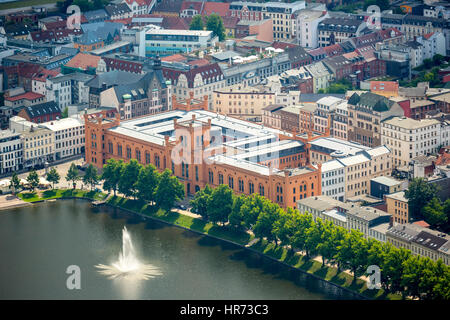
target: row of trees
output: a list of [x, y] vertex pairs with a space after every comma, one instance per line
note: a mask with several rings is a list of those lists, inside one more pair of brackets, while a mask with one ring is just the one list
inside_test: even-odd
[[196, 193], [194, 198], [191, 202], [194, 211], [198, 213], [206, 220], [240, 230], [250, 230], [259, 238], [264, 238], [278, 246], [285, 246], [292, 255], [296, 249], [304, 252], [309, 259], [320, 254], [323, 265], [327, 263], [337, 266], [338, 270], [350, 269], [355, 277], [363, 275], [369, 265], [378, 265], [381, 270], [381, 285], [386, 292], [401, 293], [404, 297], [409, 296], [426, 299], [450, 299], [450, 268], [440, 260], [435, 262], [428, 258], [417, 256], [413, 256], [409, 250], [397, 248], [388, 243], [382, 243], [374, 239], [365, 239], [362, 233], [355, 230], [349, 232], [344, 228], [336, 226], [329, 221], [315, 220], [309, 213], [302, 214], [297, 210], [289, 208], [285, 210], [266, 198], [257, 194], [236, 196], [228, 186], [221, 185], [214, 189], [208, 186]]
[[409, 213], [414, 220], [424, 220], [432, 226], [443, 230], [444, 231], [448, 231], [450, 227], [448, 222], [450, 221], [450, 198], [443, 202], [436, 196], [439, 190], [435, 184], [428, 183], [424, 178], [414, 178], [409, 185], [408, 189], [405, 192], [405, 196], [408, 200]]
[[200, 15], [194, 16], [190, 24], [190, 30], [203, 30], [205, 29], [213, 32], [219, 39], [219, 41], [223, 41], [225, 38], [225, 29], [222, 18], [214, 13], [204, 18]]
[[170, 210], [173, 206], [175, 202], [183, 198], [185, 193], [184, 189], [184, 185], [180, 183], [177, 177], [173, 176], [171, 171], [167, 169], [160, 173], [153, 164], [149, 164], [145, 166], [139, 164], [137, 160], [131, 159], [127, 164], [121, 160], [109, 159], [103, 168], [103, 173], [101, 179], [104, 179], [103, 188], [109, 191], [113, 191], [115, 196], [117, 191], [128, 197], [132, 197], [147, 202], [153, 202], [159, 207], [165, 210]]

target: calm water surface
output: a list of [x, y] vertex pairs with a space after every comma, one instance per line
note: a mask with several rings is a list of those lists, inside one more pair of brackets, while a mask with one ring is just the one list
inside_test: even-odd
[[[63, 200], [0, 212], [0, 299], [250, 299], [353, 299], [350, 294], [328, 284], [232, 245], [150, 220], [144, 221], [120, 210], [106, 207], [92, 209], [89, 202], [77, 200]], [[153, 264], [162, 271], [162, 275], [149, 280], [137, 281], [122, 279], [111, 280], [99, 273], [94, 266], [98, 264], [109, 264], [115, 261], [120, 253], [122, 242], [122, 231], [124, 224], [130, 232], [140, 258], [143, 262]], [[66, 285], [67, 276], [66, 270], [69, 265], [78, 265], [81, 270], [81, 290], [67, 290]]]

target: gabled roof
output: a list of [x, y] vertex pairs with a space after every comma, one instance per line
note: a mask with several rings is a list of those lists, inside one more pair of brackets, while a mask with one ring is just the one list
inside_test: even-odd
[[390, 101], [390, 100], [383, 96], [369, 92], [366, 92], [359, 95], [355, 92], [349, 99], [348, 103], [352, 105], [361, 105], [373, 110], [377, 112], [381, 112], [388, 111], [395, 102]]
[[86, 17], [86, 18], [89, 22], [91, 20], [104, 19], [108, 19], [109, 17], [105, 9], [99, 9], [97, 10], [87, 11], [82, 14]]
[[43, 95], [38, 93], [30, 92], [25, 92], [25, 93], [10, 97], [5, 97], [4, 100], [14, 102], [14, 101], [25, 100], [34, 100], [36, 99], [46, 97]]
[[[179, 14], [180, 11], [181, 13], [181, 8], [183, 1], [184, 0], [165, 0], [167, 1], [156, 2], [155, 6], [154, 7], [153, 12], [173, 12]], [[128, 0], [127, 0], [125, 1], [130, 1]]]
[[287, 49], [288, 54], [290, 62], [294, 62], [306, 60], [310, 60], [312, 58], [311, 57], [305, 50], [305, 49], [299, 46], [294, 46], [296, 47], [291, 47]]
[[230, 3], [222, 2], [205, 2], [203, 8], [202, 15], [206, 15], [208, 16], [214, 13], [222, 17], [223, 17], [227, 16], [229, 11]]
[[59, 107], [55, 101], [51, 101], [43, 103], [34, 105], [28, 107], [24, 107], [23, 110], [28, 114], [30, 118], [34, 118], [40, 116], [55, 113], [60, 113], [61, 111]]
[[166, 79], [170, 79], [173, 82], [178, 82], [178, 77], [179, 79], [180, 74], [184, 74], [187, 79], [189, 88], [193, 88], [194, 81], [196, 74], [201, 74], [203, 80], [211, 81], [216, 82], [218, 78], [221, 80], [223, 76], [221, 69], [217, 63], [212, 63], [214, 64], [210, 64], [192, 68], [189, 70], [183, 70], [171, 69], [163, 66], [163, 74]]
[[132, 12], [131, 11], [131, 10], [127, 4], [125, 3], [122, 3], [118, 4], [112, 4], [105, 6], [105, 10], [107, 14], [111, 17], [112, 16], [119, 15]]
[[192, 1], [183, 1], [181, 7], [180, 12], [185, 10], [188, 9], [193, 9], [195, 10], [200, 14], [204, 4], [204, 2]]
[[338, 55], [342, 55], [344, 52], [343, 48], [338, 44], [334, 44], [332, 45], [328, 45], [330, 46], [323, 47], [323, 49], [328, 57], [332, 57]]

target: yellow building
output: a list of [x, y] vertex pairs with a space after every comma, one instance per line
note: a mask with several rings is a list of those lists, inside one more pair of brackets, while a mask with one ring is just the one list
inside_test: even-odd
[[55, 143], [55, 139], [54, 132], [48, 129], [32, 126], [26, 128], [22, 133], [22, 142], [24, 150], [24, 167], [27, 168], [33, 167], [37, 165], [43, 165], [47, 161], [53, 161], [55, 156], [55, 151], [54, 147]]
[[213, 111], [225, 115], [250, 121], [256, 121], [258, 122], [262, 121], [263, 110], [265, 107], [275, 103], [275, 94], [269, 91], [268, 88], [262, 87], [249, 87], [240, 85], [226, 87], [220, 91], [218, 90], [213, 92]]
[[396, 223], [404, 224], [408, 223], [409, 219], [409, 214], [408, 199], [406, 199], [404, 191], [400, 191], [402, 192], [398, 192], [391, 194], [386, 194], [385, 199], [387, 208], [387, 212], [392, 215], [393, 222]]

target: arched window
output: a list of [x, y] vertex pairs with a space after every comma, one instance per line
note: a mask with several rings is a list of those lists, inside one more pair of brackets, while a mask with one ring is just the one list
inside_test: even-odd
[[254, 184], [251, 182], [249, 182], [249, 194], [253, 194], [254, 192]]
[[259, 184], [259, 194], [262, 196], [264, 196], [264, 186], [261, 184]]

